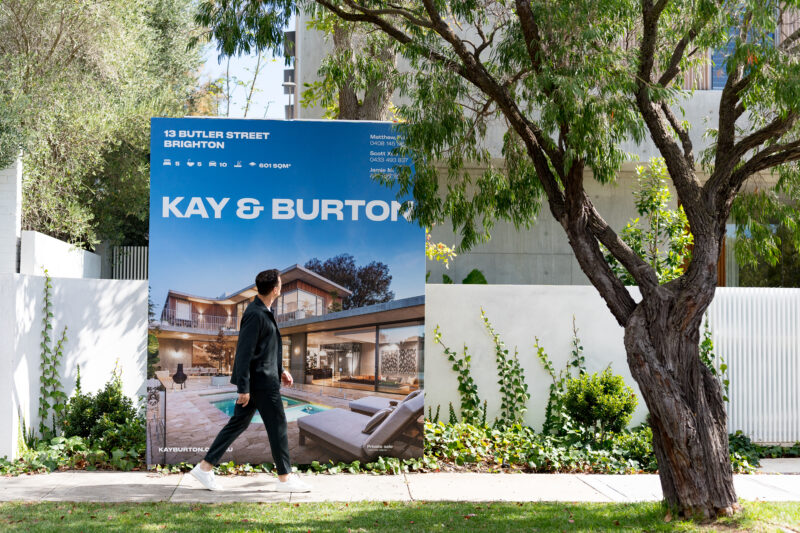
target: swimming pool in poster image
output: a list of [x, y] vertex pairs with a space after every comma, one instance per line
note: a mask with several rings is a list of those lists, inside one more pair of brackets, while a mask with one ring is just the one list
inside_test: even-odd
[[[296, 421], [298, 418], [330, 409], [330, 407], [309, 403], [305, 401], [285, 396], [282, 397], [287, 422]], [[210, 402], [217, 408], [230, 417], [234, 412], [236, 397], [230, 397], [228, 398]], [[264, 424], [260, 414], [256, 411], [251, 422]]]

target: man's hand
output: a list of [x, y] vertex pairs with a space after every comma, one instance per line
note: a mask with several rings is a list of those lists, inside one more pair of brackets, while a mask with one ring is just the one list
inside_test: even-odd
[[244, 407], [249, 403], [250, 395], [249, 393], [240, 393], [236, 402], [236, 404], [241, 404], [243, 408]]
[[289, 372], [290, 371], [284, 370], [282, 374], [281, 379], [283, 384], [288, 387], [292, 386], [293, 382], [293, 378]]

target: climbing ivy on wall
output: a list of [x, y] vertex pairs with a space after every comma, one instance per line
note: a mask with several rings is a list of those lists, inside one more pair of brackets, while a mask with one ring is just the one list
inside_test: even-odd
[[[60, 417], [67, 399], [66, 395], [62, 390], [59, 368], [63, 354], [63, 347], [67, 339], [67, 329], [66, 325], [55, 343], [51, 348], [52, 340], [51, 336], [53, 315], [52, 308], [52, 281], [46, 268], [45, 270], [44, 299], [43, 307], [42, 334], [40, 361], [39, 420], [39, 432], [43, 439], [50, 439], [56, 436], [57, 421]], [[50, 417], [50, 426], [46, 423]]]

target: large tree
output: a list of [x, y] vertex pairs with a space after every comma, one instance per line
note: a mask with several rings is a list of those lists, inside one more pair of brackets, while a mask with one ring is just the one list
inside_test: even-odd
[[[690, 514], [714, 516], [733, 513], [738, 506], [729, 463], [725, 407], [719, 383], [700, 360], [698, 348], [700, 323], [713, 298], [717, 281], [717, 263], [732, 205], [752, 177], [773, 169], [784, 201], [797, 206], [800, 147], [797, 119], [800, 108], [800, 30], [776, 40], [780, 19], [799, 6], [797, 1], [777, 2], [686, 0], [555, 0], [548, 1], [404, 0], [390, 3], [374, 0], [315, 0], [344, 21], [367, 24], [393, 38], [412, 67], [399, 84], [409, 103], [401, 107], [408, 150], [414, 159], [416, 174], [401, 173], [402, 192], [414, 192], [414, 217], [426, 226], [449, 218], [460, 231], [464, 248], [486, 237], [494, 219], [505, 219], [524, 226], [535, 218], [541, 198], [565, 232], [579, 264], [623, 329], [629, 365], [650, 411], [662, 489], [667, 502]], [[627, 138], [642, 141], [648, 135], [664, 159], [673, 186], [684, 209], [694, 241], [693, 258], [682, 276], [661, 285], [653, 268], [618, 236], [598, 211], [586, 191], [586, 179], [612, 183], [625, 157], [621, 145]], [[691, 72], [703, 63], [706, 50], [729, 48], [732, 52], [725, 60], [726, 84], [719, 94], [718, 115], [708, 132], [713, 146], [696, 155], [689, 129], [706, 127], [683, 119], [679, 105], [691, 84]], [[504, 167], [496, 166], [483, 140], [492, 120], [504, 121], [508, 129], [503, 145]], [[602, 244], [638, 283], [642, 300], [635, 300], [603, 258]], [[463, 167], [469, 159], [487, 166], [481, 176], [473, 177]], [[436, 163], [445, 160], [447, 189], [442, 191]]]
[[321, 262], [317, 257], [307, 261], [304, 267], [352, 291], [351, 295], [342, 299], [342, 310], [391, 301], [394, 297], [393, 291], [389, 290], [392, 278], [389, 272], [389, 267], [385, 263], [374, 261], [362, 266], [357, 266], [354, 257], [349, 254], [341, 254]]
[[118, 243], [146, 244], [149, 197], [149, 117], [184, 114], [186, 103], [196, 83], [200, 57], [196, 50], [187, 51], [187, 45], [195, 30], [193, 0], [5, 0], [0, 3], [0, 127], [0, 167], [22, 151], [24, 168], [23, 197], [23, 226], [72, 242], [92, 246], [100, 238]]

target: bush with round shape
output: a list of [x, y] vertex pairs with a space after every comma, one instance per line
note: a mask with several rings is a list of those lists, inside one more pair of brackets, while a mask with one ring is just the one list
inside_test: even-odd
[[601, 373], [585, 374], [568, 380], [565, 395], [565, 407], [570, 417], [584, 428], [600, 433], [603, 438], [609, 433], [619, 433], [627, 427], [638, 402], [635, 394], [632, 388], [626, 385], [622, 377], [614, 374], [608, 368]]

